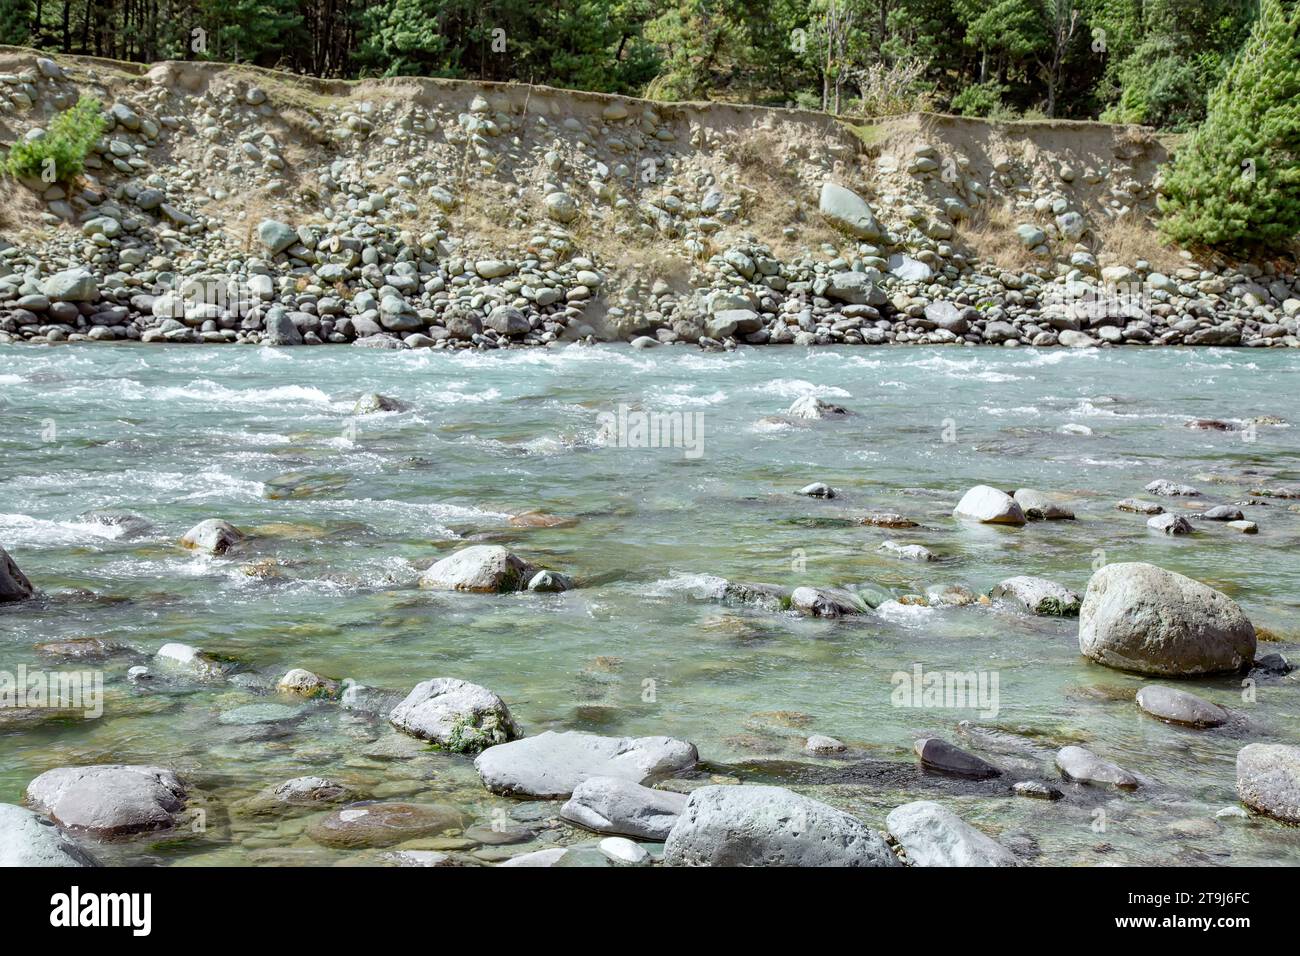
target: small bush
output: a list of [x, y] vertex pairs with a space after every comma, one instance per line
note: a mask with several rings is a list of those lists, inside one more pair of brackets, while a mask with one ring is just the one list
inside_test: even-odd
[[38, 179], [47, 182], [65, 182], [81, 173], [87, 155], [104, 132], [106, 125], [98, 100], [82, 96], [74, 107], [56, 116], [50, 123], [45, 135], [39, 139], [17, 141], [10, 149], [4, 168], [11, 176], [27, 179]]
[[967, 86], [951, 100], [951, 109], [962, 116], [987, 118], [1003, 112], [1002, 97], [1006, 87], [995, 81]]

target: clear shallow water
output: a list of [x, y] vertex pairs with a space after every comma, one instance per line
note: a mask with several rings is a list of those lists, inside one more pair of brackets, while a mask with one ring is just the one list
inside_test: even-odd
[[[869, 581], [901, 595], [951, 581], [982, 592], [1012, 574], [1044, 574], [1082, 591], [1099, 547], [1107, 560], [1149, 560], [1223, 588], [1283, 641], [1261, 648], [1300, 657], [1300, 516], [1281, 498], [1243, 509], [1262, 529], [1253, 537], [1207, 523], [1191, 538], [1164, 538], [1113, 505], [1161, 476], [1198, 485], [1211, 503], [1247, 501], [1250, 489], [1300, 482], [1300, 430], [1260, 425], [1256, 440], [1184, 427], [1189, 418], [1293, 417], [1300, 365], [1292, 353], [1231, 350], [759, 349], [723, 354], [607, 347], [453, 355], [346, 349], [0, 347], [0, 540], [45, 596], [0, 609], [0, 668], [103, 669], [106, 713], [97, 720], [0, 727], [0, 800], [17, 802], [31, 777], [54, 766], [113, 761], [160, 763], [188, 774], [210, 801], [208, 832], [187, 840], [105, 847], [108, 858], [188, 863], [337, 863], [374, 857], [320, 848], [301, 833], [310, 816], [268, 820], [241, 813], [240, 801], [266, 786], [309, 772], [337, 778], [374, 797], [457, 804], [472, 823], [530, 810], [484, 792], [468, 759], [429, 752], [375, 718], [327, 704], [306, 705], [296, 721], [258, 729], [220, 723], [220, 715], [248, 703], [284, 700], [265, 688], [292, 666], [401, 693], [428, 676], [461, 676], [499, 692], [529, 734], [553, 728], [688, 737], [717, 772], [798, 786], [879, 826], [893, 805], [921, 797], [939, 799], [1045, 864], [1300, 863], [1300, 832], [1263, 821], [1213, 820], [1214, 811], [1234, 803], [1234, 754], [1247, 741], [1300, 739], [1300, 688], [1293, 677], [1262, 680], [1251, 704], [1234, 678], [1186, 685], [1240, 715], [1222, 731], [1183, 731], [1142, 716], [1131, 699], [1144, 680], [1087, 663], [1078, 656], [1074, 621], [1035, 619], [996, 607], [933, 609], [892, 604], [862, 620], [813, 621], [723, 605], [707, 597], [723, 579], [828, 585]], [[561, 595], [466, 596], [417, 590], [419, 570], [471, 539], [504, 543], [530, 559], [580, 577], [587, 586]], [[1068, 493], [1079, 520], [997, 529], [958, 525], [948, 515], [963, 489], [977, 483]], [[1061, 784], [1067, 799], [1050, 805], [1008, 795], [1009, 783], [1032, 776], [1055, 781], [1051, 752], [1076, 741], [1146, 777], [1142, 790], [1121, 796]], [[892, 675], [923, 668], [997, 673], [1000, 712], [891, 706]], [[602, 438], [597, 416], [620, 406], [702, 414], [703, 453], [612, 446]], [[239, 660], [238, 682], [129, 684], [126, 669], [171, 640]], [[996, 784], [962, 784], [916, 771], [911, 743], [938, 734], [1008, 768]], [[184, 530], [212, 516], [260, 533], [237, 556], [204, 558], [174, 545]], [[138, 651], [98, 664], [49, 662], [34, 645], [90, 635], [125, 644]], [[856, 411], [849, 420], [794, 425], [763, 421], [808, 391]], [[945, 560], [920, 566], [875, 553], [885, 537], [927, 545]], [[847, 760], [807, 757], [801, 747], [809, 733], [832, 734], [854, 748]], [[355, 398], [373, 390], [405, 401], [411, 410], [352, 418]], [[852, 524], [867, 510], [898, 511], [923, 525], [903, 532]], [[530, 508], [577, 520], [565, 528], [514, 528], [508, 516]], [[138, 537], [86, 516], [95, 509], [131, 513], [149, 522]], [[311, 497], [275, 497], [278, 476], [312, 475]], [[791, 493], [813, 479], [829, 482], [841, 497], [818, 502]], [[1022, 737], [972, 740], [957, 733], [962, 719]], [[550, 829], [543, 840], [586, 837]], [[271, 576], [247, 571], [273, 560]]]

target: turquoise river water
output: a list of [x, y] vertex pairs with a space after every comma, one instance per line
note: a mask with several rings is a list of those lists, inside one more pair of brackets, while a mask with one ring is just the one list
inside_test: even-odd
[[[0, 347], [0, 542], [42, 592], [35, 600], [0, 607], [0, 669], [102, 670], [106, 701], [100, 718], [43, 720], [0, 713], [0, 801], [20, 802], [28, 780], [54, 766], [123, 761], [175, 767], [201, 790], [209, 809], [207, 829], [186, 838], [140, 838], [102, 847], [105, 859], [178, 865], [374, 862], [377, 852], [324, 849], [303, 833], [312, 816], [268, 817], [241, 812], [242, 800], [289, 777], [320, 773], [374, 798], [455, 804], [470, 827], [499, 817], [548, 822], [558, 804], [530, 808], [485, 792], [468, 757], [438, 753], [391, 730], [379, 714], [279, 697], [273, 682], [295, 666], [400, 696], [426, 677], [464, 677], [498, 692], [529, 734], [551, 729], [682, 736], [698, 744], [706, 774], [793, 786], [881, 826], [890, 808], [913, 798], [939, 799], [1037, 864], [1300, 864], [1300, 829], [1214, 814], [1235, 803], [1234, 754], [1251, 740], [1300, 743], [1300, 682], [1290, 677], [1197, 679], [1188, 688], [1233, 710], [1234, 722], [1213, 732], [1178, 729], [1141, 714], [1132, 699], [1144, 680], [1087, 662], [1078, 654], [1076, 620], [1035, 618], [1000, 605], [933, 608], [891, 601], [863, 618], [823, 621], [726, 605], [715, 599], [719, 579], [797, 584], [873, 583], [902, 597], [947, 582], [984, 592], [1011, 574], [1041, 574], [1083, 591], [1095, 561], [1149, 560], [1227, 591], [1270, 640], [1260, 651], [1300, 656], [1300, 515], [1288, 499], [1255, 494], [1300, 481], [1300, 429], [1281, 424], [1234, 432], [1187, 428], [1188, 419], [1294, 418], [1300, 362], [1287, 350], [749, 349], [727, 354], [604, 346], [455, 354], [331, 348]], [[493, 541], [580, 581], [569, 593], [490, 596], [419, 590], [420, 570], [469, 541]], [[1114, 504], [1159, 477], [1199, 486], [1202, 500], [1164, 499], [1170, 509], [1240, 501], [1261, 532], [1253, 537], [1204, 522], [1191, 537], [1163, 537]], [[997, 529], [956, 523], [949, 515], [962, 490], [979, 483], [1062, 493], [1078, 519]], [[896, 706], [893, 675], [925, 669], [997, 674], [997, 714], [962, 708]], [[176, 640], [235, 661], [229, 681], [127, 681], [126, 670]], [[1080, 743], [1146, 778], [1138, 792], [1120, 795], [1062, 783], [1050, 757], [1063, 744]], [[621, 447], [601, 425], [618, 408], [690, 416], [695, 448]], [[937, 734], [1009, 769], [993, 784], [961, 783], [918, 770], [912, 742]], [[253, 535], [239, 552], [215, 558], [181, 550], [176, 539], [206, 517], [222, 517]], [[546, 824], [533, 841], [502, 849], [454, 832], [425, 843], [482, 861], [591, 835]], [[54, 660], [37, 645], [92, 636], [122, 647], [103, 661]], [[779, 416], [808, 392], [854, 411], [846, 420], [792, 423]], [[1067, 798], [1052, 804], [1011, 796], [1010, 783], [1034, 777], [1064, 788]], [[876, 552], [886, 537], [930, 547], [943, 560], [919, 565]], [[294, 708], [282, 721], [252, 724], [222, 717], [259, 701]], [[405, 402], [409, 410], [353, 417], [355, 399], [372, 390]], [[856, 523], [866, 510], [902, 512], [921, 526], [898, 532]], [[802, 747], [809, 734], [831, 734], [851, 747], [842, 758], [808, 756]], [[839, 490], [833, 501], [793, 494], [816, 479]], [[547, 528], [510, 518], [532, 509], [566, 520]]]

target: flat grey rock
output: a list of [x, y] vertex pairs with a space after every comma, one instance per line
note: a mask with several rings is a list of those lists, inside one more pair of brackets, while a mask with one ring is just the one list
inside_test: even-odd
[[1228, 721], [1228, 712], [1223, 708], [1186, 691], [1158, 685], [1149, 685], [1137, 691], [1136, 702], [1143, 711], [1162, 720], [1195, 728], [1210, 728], [1220, 726]]
[[656, 777], [689, 769], [699, 760], [694, 744], [666, 736], [638, 737], [610, 737], [584, 733], [548, 731], [542, 734], [490, 747], [476, 758], [475, 765], [485, 786], [495, 793], [534, 798], [569, 798], [580, 783], [594, 777], [614, 777], [642, 784]]
[[1085, 748], [1074, 746], [1063, 747], [1056, 755], [1056, 765], [1067, 779], [1078, 782], [1091, 784], [1108, 785], [1123, 789], [1137, 789], [1139, 782], [1136, 777], [1116, 764], [1104, 760]]
[[886, 817], [886, 828], [904, 849], [908, 859], [914, 866], [931, 867], [1011, 867], [1021, 865], [1013, 853], [995, 840], [961, 820], [955, 813], [933, 801], [916, 801], [896, 808]]
[[83, 867], [98, 866], [98, 862], [55, 826], [27, 809], [9, 804], [0, 804], [0, 867]]
[[685, 807], [688, 797], [683, 794], [649, 788], [625, 779], [614, 777], [591, 777], [578, 784], [560, 812], [561, 818], [595, 832], [622, 835], [660, 842], [666, 839], [670, 830]]
[[694, 791], [665, 844], [664, 863], [669, 866], [723, 866], [872, 867], [901, 865], [880, 834], [853, 817], [836, 809], [783, 788], [767, 786], [705, 786]]
[[169, 829], [181, 822], [188, 795], [188, 787], [178, 775], [164, 768], [134, 765], [98, 765], [94, 766], [57, 768], [41, 774], [28, 785], [26, 795], [30, 806], [64, 826], [102, 835], [112, 835]]

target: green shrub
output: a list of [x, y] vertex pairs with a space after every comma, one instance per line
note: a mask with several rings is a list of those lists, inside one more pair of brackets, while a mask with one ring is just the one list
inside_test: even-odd
[[970, 85], [954, 96], [951, 102], [951, 109], [960, 115], [972, 117], [990, 117], [1002, 111], [1002, 97], [1006, 87], [995, 81]]
[[12, 176], [49, 182], [66, 182], [82, 171], [87, 154], [102, 135], [107, 127], [98, 100], [82, 96], [74, 107], [56, 116], [51, 122], [44, 136], [33, 140], [20, 140], [11, 146], [4, 168]]
[[1279, 0], [1264, 0], [1249, 39], [1209, 98], [1206, 119], [1176, 155], [1167, 174], [1159, 202], [1162, 232], [1177, 242], [1235, 246], [1286, 246], [1300, 231], [1300, 5], [1288, 11]]

